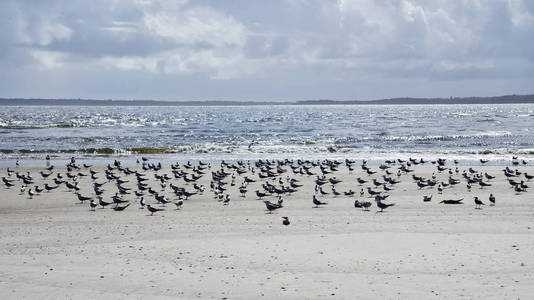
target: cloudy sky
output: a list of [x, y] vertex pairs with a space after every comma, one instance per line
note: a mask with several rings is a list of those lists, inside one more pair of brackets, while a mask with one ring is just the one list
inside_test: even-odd
[[373, 99], [403, 96], [424, 97], [474, 96], [534, 93], [534, 0], [348, 0], [153, 0], [79, 0], [59, 1], [0, 0], [0, 97], [192, 100], [290, 100], [313, 99]]

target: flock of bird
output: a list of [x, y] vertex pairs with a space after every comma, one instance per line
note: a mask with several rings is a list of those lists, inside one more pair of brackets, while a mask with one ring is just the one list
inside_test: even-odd
[[[250, 185], [256, 185], [253, 198], [262, 200], [269, 214], [284, 207], [284, 197], [297, 193], [304, 188], [314, 187], [311, 200], [315, 209], [328, 204], [323, 198], [330, 197], [355, 197], [354, 206], [368, 212], [373, 205], [369, 198], [375, 201], [379, 213], [396, 204], [388, 202], [389, 196], [393, 194], [396, 185], [407, 178], [414, 184], [414, 188], [424, 193], [422, 202], [432, 202], [433, 193], [442, 194], [445, 190], [464, 185], [467, 193], [476, 186], [480, 189], [491, 187], [496, 176], [470, 167], [461, 171], [456, 160], [448, 165], [445, 159], [426, 161], [422, 159], [404, 159], [386, 160], [377, 167], [370, 167], [366, 160], [360, 163], [347, 159], [343, 161], [329, 160], [316, 161], [304, 160], [268, 160], [225, 162], [214, 164], [201, 162], [170, 165], [170, 174], [163, 173], [161, 163], [154, 163], [145, 157], [141, 157], [136, 168], [124, 167], [116, 160], [101, 171], [95, 171], [92, 165], [77, 164], [74, 157], [67, 163], [65, 171], [61, 172], [51, 165], [33, 175], [27, 170], [25, 175], [18, 172], [18, 162], [15, 170], [7, 167], [7, 176], [1, 177], [5, 188], [20, 188], [20, 195], [27, 195], [30, 200], [44, 192], [49, 193], [59, 190], [72, 192], [79, 203], [89, 203], [90, 210], [103, 209], [109, 206], [115, 211], [125, 211], [133, 201], [139, 202], [139, 209], [147, 209], [151, 216], [166, 209], [166, 204], [173, 203], [178, 211], [182, 208], [185, 200], [203, 195], [208, 192], [223, 205], [230, 205], [232, 190], [237, 190], [242, 198], [248, 198], [251, 191]], [[528, 164], [525, 160], [520, 160], [514, 156], [510, 165], [505, 167], [502, 171], [511, 188], [517, 194], [527, 193], [529, 187], [526, 182], [532, 180], [534, 176], [519, 170], [517, 166]], [[349, 175], [357, 172], [358, 164], [361, 169], [362, 175], [351, 180], [350, 185], [360, 188], [359, 194], [351, 189], [341, 192], [335, 189], [343, 181], [334, 176], [341, 168], [347, 168]], [[417, 175], [414, 166], [428, 164], [435, 166], [435, 170], [429, 178]], [[458, 199], [446, 199], [439, 202], [448, 205], [463, 204], [463, 198]], [[84, 176], [91, 183], [90, 192], [87, 192], [88, 187], [80, 188], [80, 181]], [[476, 210], [486, 204], [477, 195], [473, 197]], [[496, 204], [496, 197], [491, 192], [488, 197], [491, 206]], [[289, 217], [282, 217], [284, 226], [290, 224]], [[42, 187], [36, 184], [35, 176], [41, 177]], [[209, 188], [200, 183], [209, 181]], [[481, 166], [489, 161], [480, 159]], [[105, 199], [105, 193], [111, 198]]]

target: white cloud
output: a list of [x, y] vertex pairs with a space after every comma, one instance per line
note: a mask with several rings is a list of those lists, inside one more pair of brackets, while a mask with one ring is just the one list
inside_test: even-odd
[[34, 65], [39, 69], [56, 69], [64, 66], [65, 62], [68, 57], [68, 55], [64, 53], [52, 51], [35, 50], [31, 50], [30, 55], [38, 65]]
[[533, 5], [525, 0], [437, 0], [433, 1], [419, 0], [286, 0], [258, 2], [163, 0], [108, 1], [96, 0], [92, 3], [52, 0], [46, 3], [5, 0], [0, 3], [0, 66], [36, 66], [41, 70], [69, 70], [83, 74], [84, 70], [105, 70], [97, 80], [105, 80], [107, 73], [157, 75], [162, 79], [178, 75], [207, 84], [238, 79], [253, 81], [259, 86], [266, 82], [280, 82], [280, 89], [289, 82], [303, 78], [325, 83], [325, 90], [329, 89], [327, 82], [333, 80], [358, 83], [361, 78], [377, 78], [381, 83], [396, 78], [424, 78], [437, 81], [457, 76], [477, 78], [515, 76], [532, 77], [534, 70], [534, 43], [530, 40], [534, 32]]
[[514, 25], [519, 27], [533, 25], [534, 23], [534, 15], [530, 13], [526, 10], [524, 2], [521, 0], [508, 0], [508, 6], [511, 16], [511, 20]]
[[246, 40], [247, 33], [245, 26], [236, 21], [232, 16], [221, 13], [207, 6], [186, 6], [185, 1], [181, 2], [168, 2], [164, 1], [160, 2], [157, 1], [151, 5], [142, 5], [144, 26], [149, 32], [161, 37], [170, 38], [179, 44], [190, 45], [195, 45], [199, 44], [210, 45], [214, 47], [243, 46]]

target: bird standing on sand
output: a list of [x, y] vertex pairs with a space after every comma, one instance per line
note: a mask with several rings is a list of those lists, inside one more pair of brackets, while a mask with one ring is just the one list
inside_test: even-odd
[[127, 205], [123, 206], [119, 206], [118, 203], [114, 208], [113, 207], [114, 211], [122, 211], [126, 209], [130, 204], [129, 202]]
[[495, 196], [492, 194], [490, 194], [489, 197], [489, 201], [491, 202], [490, 206], [494, 206], [496, 202]]
[[183, 201], [182, 199], [178, 199], [174, 204], [176, 205], [178, 211], [179, 210], [180, 210], [183, 205]]
[[90, 206], [92, 211], [95, 211], [96, 206], [97, 208], [97, 203], [93, 200], [90, 201]]
[[266, 207], [270, 214], [273, 211], [282, 207], [282, 203], [281, 198], [276, 205], [276, 203], [273, 203], [267, 200], [263, 200], [264, 204], [265, 202]]
[[383, 212], [383, 210], [391, 206], [392, 206], [396, 205], [394, 203], [388, 204], [382, 202], [380, 197], [376, 196], [378, 197], [375, 197], [375, 202], [377, 202], [377, 206], [381, 209], [380, 212]]
[[474, 198], [475, 205], [475, 209], [481, 209], [481, 205], [485, 205], [481, 200], [480, 201], [476, 195]]
[[369, 211], [369, 209], [372, 205], [373, 204], [369, 201], [363, 201], [362, 203], [362, 207], [364, 211]]
[[144, 197], [141, 197], [139, 202], [140, 204], [140, 209], [144, 209], [144, 208], [146, 204]]
[[319, 201], [316, 197], [317, 196], [313, 195], [313, 204], [315, 204], [315, 207], [313, 208], [317, 208], [321, 205], [325, 205], [329, 203]]
[[147, 209], [151, 212], [151, 216], [156, 212], [161, 211], [165, 210], [161, 208], [157, 208], [150, 206], [152, 205], [147, 205]]
[[283, 221], [282, 220], [282, 224], [288, 226], [286, 225], [290, 225], [290, 221], [289, 221], [288, 217], [282, 217]]
[[99, 201], [99, 205], [100, 205], [102, 209], [111, 204], [112, 204], [112, 203], [104, 201], [102, 197], [100, 196], [98, 196]]

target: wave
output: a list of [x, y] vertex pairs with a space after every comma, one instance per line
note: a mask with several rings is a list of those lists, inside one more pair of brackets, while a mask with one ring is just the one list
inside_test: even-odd
[[256, 154], [300, 154], [304, 155], [318, 153], [340, 153], [347, 154], [370, 153], [436, 153], [449, 154], [453, 153], [485, 155], [494, 154], [534, 154], [534, 149], [530, 148], [518, 149], [499, 148], [495, 149], [405, 149], [378, 149], [370, 147], [344, 147], [339, 145], [319, 144], [312, 142], [308, 142], [304, 145], [255, 145], [251, 146], [233, 145], [195, 145], [179, 146], [157, 147], [135, 147], [115, 148], [105, 147], [95, 148], [91, 147], [87, 148], [69, 149], [0, 149], [0, 154], [32, 154], [55, 153], [59, 154], [64, 153], [78, 153], [92, 155], [120, 155], [155, 154], [213, 154], [222, 153], [245, 154], [255, 153]]

